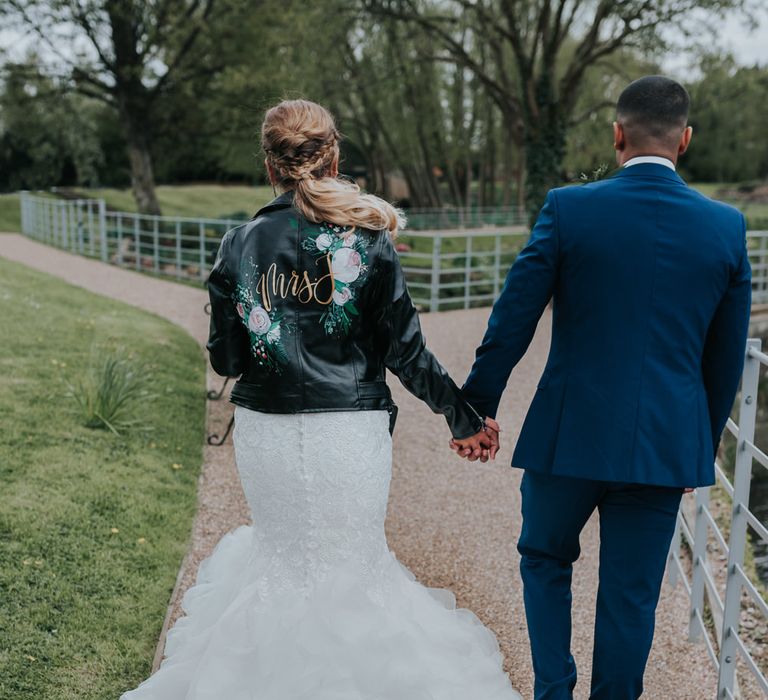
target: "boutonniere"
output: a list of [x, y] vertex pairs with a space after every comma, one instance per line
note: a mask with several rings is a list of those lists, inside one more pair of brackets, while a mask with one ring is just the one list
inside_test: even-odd
[[590, 173], [581, 172], [577, 180], [582, 183], [596, 182], [604, 179], [613, 174], [616, 168], [612, 168], [606, 163], [602, 163]]

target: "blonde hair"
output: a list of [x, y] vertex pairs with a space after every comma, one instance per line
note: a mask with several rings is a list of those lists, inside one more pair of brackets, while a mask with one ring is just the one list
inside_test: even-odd
[[294, 190], [294, 205], [307, 219], [316, 223], [326, 222], [348, 227], [359, 227], [372, 230], [387, 230], [394, 237], [398, 230], [405, 226], [405, 218], [402, 212], [386, 201], [371, 194], [363, 194], [356, 183], [330, 175], [332, 167], [339, 155], [339, 143], [340, 135], [330, 112], [317, 103], [305, 100], [285, 100], [268, 110], [262, 126], [262, 144], [267, 160], [277, 177], [282, 188]]

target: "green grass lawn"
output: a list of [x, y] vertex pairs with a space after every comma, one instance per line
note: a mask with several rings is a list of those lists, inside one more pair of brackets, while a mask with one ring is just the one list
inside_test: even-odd
[[[273, 199], [272, 188], [263, 186], [253, 187], [235, 185], [191, 184], [193, 185], [161, 185], [157, 187], [157, 195], [164, 215], [215, 218], [229, 218], [238, 213], [248, 219], [262, 206]], [[82, 192], [90, 197], [104, 198], [108, 206], [116, 210], [132, 212], [137, 210], [131, 189], [89, 189]]]
[[0, 233], [5, 232], [20, 232], [21, 228], [21, 220], [19, 200], [18, 194], [13, 193], [11, 194], [0, 194]]
[[[0, 449], [0, 697], [17, 700], [112, 700], [147, 676], [172, 587], [188, 544], [196, 502], [196, 484], [201, 464], [204, 427], [204, 364], [200, 349], [190, 336], [161, 318], [99, 296], [0, 258], [0, 307], [5, 331], [0, 351], [0, 412], [3, 416]], [[134, 362], [152, 378], [152, 393], [136, 413], [142, 424], [119, 436], [81, 426], [62, 381], [80, 376], [92, 353], [121, 347], [131, 354]]]
[[[263, 186], [252, 187], [236, 185], [189, 184], [191, 185], [162, 185], [157, 187], [157, 194], [164, 214], [195, 217], [226, 218], [238, 213], [242, 215], [251, 216], [258, 208], [271, 200], [273, 196], [271, 188]], [[104, 198], [111, 208], [124, 211], [136, 211], [131, 189], [92, 189], [84, 191], [88, 196]], [[741, 201], [730, 202], [742, 210], [750, 221], [760, 224], [768, 218], [768, 204], [752, 204]], [[717, 198], [717, 192], [723, 188], [731, 186], [727, 183], [692, 183], [692, 186], [708, 196]]]

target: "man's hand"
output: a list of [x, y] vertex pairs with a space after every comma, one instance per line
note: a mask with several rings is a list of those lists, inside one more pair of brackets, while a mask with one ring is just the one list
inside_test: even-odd
[[456, 452], [459, 456], [473, 462], [479, 460], [484, 463], [490, 459], [494, 459], [500, 447], [499, 438], [500, 428], [497, 422], [491, 418], [485, 418], [486, 428], [473, 436], [462, 440], [452, 439], [449, 444], [450, 448]]

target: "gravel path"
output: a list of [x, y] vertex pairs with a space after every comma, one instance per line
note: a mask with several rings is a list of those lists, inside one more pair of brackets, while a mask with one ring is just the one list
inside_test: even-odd
[[[504, 431], [501, 454], [495, 464], [471, 464], [459, 460], [447, 448], [448, 432], [442, 418], [432, 414], [409, 395], [394, 380], [391, 384], [401, 409], [395, 436], [394, 472], [387, 525], [390, 546], [402, 562], [426, 585], [451, 588], [461, 606], [474, 610], [498, 635], [512, 681], [526, 699], [532, 697], [532, 680], [515, 544], [520, 531], [519, 473], [507, 467], [511, 451], [546, 358], [550, 318], [545, 315], [530, 350], [512, 376], [498, 417]], [[89, 289], [156, 313], [185, 328], [203, 346], [209, 322], [202, 309], [208, 297], [203, 290], [121, 269], [54, 249], [16, 234], [0, 235], [0, 255]], [[648, 668], [644, 698], [651, 700], [702, 700], [715, 697], [716, 679], [702, 646], [687, 643], [687, 600], [681, 585], [675, 591], [666, 584], [657, 617], [657, 635]], [[169, 623], [177, 618], [179, 598], [194, 579], [197, 566], [224, 533], [249, 519], [234, 465], [230, 439], [223, 447], [204, 447], [204, 464], [199, 483], [199, 507], [191, 535], [191, 542], [170, 607]], [[489, 309], [423, 314], [423, 324], [430, 346], [460, 383], [471, 365], [474, 346], [482, 336]], [[573, 648], [582, 681], [576, 691], [577, 700], [587, 699], [597, 568], [598, 532], [594, 518], [582, 534], [582, 555], [574, 574], [574, 627]], [[223, 429], [231, 413], [231, 405], [225, 400], [208, 402], [208, 430]], [[218, 388], [222, 381], [208, 369], [208, 388]]]

